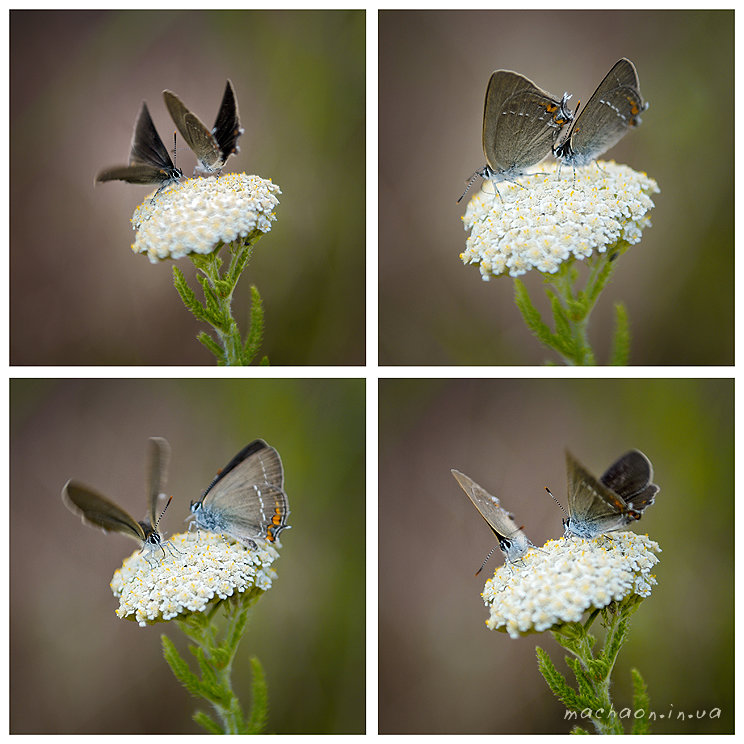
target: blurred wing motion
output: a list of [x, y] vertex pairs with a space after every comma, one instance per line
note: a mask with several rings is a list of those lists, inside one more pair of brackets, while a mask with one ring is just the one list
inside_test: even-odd
[[160, 519], [170, 503], [170, 498], [159, 516], [157, 514], [158, 499], [163, 493], [165, 487], [167, 466], [170, 454], [170, 446], [164, 438], [154, 437], [149, 440], [147, 476], [148, 501], [146, 519], [139, 522], [119, 506], [92, 489], [74, 480], [69, 480], [62, 489], [62, 500], [70, 511], [82, 518], [83, 523], [93, 527], [98, 527], [107, 532], [117, 532], [135, 540], [142, 546], [151, 550], [161, 546], [162, 537], [157, 528]]
[[151, 525], [156, 525], [158, 521], [157, 508], [160, 496], [165, 496], [165, 490], [167, 479], [167, 470], [170, 458], [170, 445], [163, 437], [151, 437], [149, 441], [147, 480], [148, 508], [147, 515]]
[[123, 509], [92, 489], [71, 479], [64, 486], [62, 492], [63, 501], [70, 511], [82, 518], [83, 523], [93, 527], [98, 527], [107, 532], [117, 532], [133, 539], [141, 544], [145, 543], [146, 537], [143, 527]]

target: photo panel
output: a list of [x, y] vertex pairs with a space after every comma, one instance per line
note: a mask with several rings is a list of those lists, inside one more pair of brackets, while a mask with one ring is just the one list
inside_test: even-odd
[[[361, 734], [365, 729], [365, 381], [360, 379], [207, 380], [201, 379], [28, 379], [11, 381], [10, 512], [10, 733], [204, 734], [205, 719], [191, 720], [197, 710], [230, 732]], [[193, 697], [181, 682], [227, 696], [223, 661], [228, 650], [233, 656], [229, 685], [243, 713], [222, 716], [202, 694]], [[134, 534], [142, 517], [149, 537], [152, 493], [172, 498], [161, 518], [166, 499], [157, 499], [153, 523], [162, 540], [151, 549]], [[328, 531], [338, 514], [355, 529]], [[108, 527], [108, 534], [81, 523], [81, 514], [89, 524]], [[247, 611], [247, 626], [235, 625]]]
[[[648, 723], [651, 733], [731, 733], [733, 729], [733, 569], [734, 385], [732, 379], [408, 379], [380, 381], [379, 658], [379, 729], [382, 734], [569, 733], [576, 725], [593, 734], [597, 731], [591, 718], [577, 716], [553, 692], [564, 684], [577, 689], [567, 637], [585, 660], [588, 646], [599, 659], [607, 638], [603, 623], [625, 619], [628, 628], [611, 672], [610, 701], [617, 715], [606, 724], [612, 732]], [[478, 484], [474, 497], [453, 478], [452, 468]], [[635, 669], [649, 690], [646, 704], [635, 694]], [[621, 459], [635, 449], [646, 455], [649, 470], [637, 455]], [[600, 534], [589, 540], [575, 534], [587, 529]], [[596, 663], [591, 667], [600, 677], [609, 671]], [[541, 664], [551, 682], [550, 688], [537, 665]], [[615, 642], [623, 635], [615, 626]]]
[[364, 10], [318, 11], [48, 11], [15, 10], [10, 13], [10, 172], [11, 365], [172, 365], [257, 364], [265, 358], [273, 365], [361, 365], [365, 359], [366, 14]]
[[[383, 365], [541, 365], [546, 364], [733, 365], [734, 276], [733, 272], [734, 16], [731, 10], [693, 11], [385, 11], [379, 13], [379, 359]], [[467, 194], [457, 203], [472, 176], [487, 166], [493, 171], [486, 180], [476, 175]], [[717, 124], [711, 137], [711, 115]]]

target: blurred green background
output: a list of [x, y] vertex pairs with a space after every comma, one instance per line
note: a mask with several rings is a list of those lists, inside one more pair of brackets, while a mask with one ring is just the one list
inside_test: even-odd
[[[733, 365], [733, 209], [734, 11], [536, 11], [380, 12], [379, 237], [380, 360], [393, 365], [538, 364], [557, 359], [531, 336], [513, 302], [513, 281], [505, 276], [484, 283], [476, 266], [464, 266], [459, 258], [467, 236], [460, 221], [466, 205], [455, 203], [471, 173], [485, 163], [481, 141], [483, 101], [490, 73], [497, 68], [515, 69], [555, 95], [573, 92], [572, 107], [588, 98], [619, 57], [628, 56], [637, 66], [643, 95], [650, 105], [641, 125], [605, 155], [655, 177], [661, 189], [642, 241], [623, 256], [591, 319], [590, 338], [602, 364], [608, 359], [615, 302], [623, 300], [628, 308], [632, 331], [631, 363], [638, 365]], [[533, 271], [522, 277], [544, 315], [548, 309], [538, 274]]]
[[145, 458], [148, 436], [165, 436], [173, 447], [167, 489], [175, 499], [162, 521], [167, 535], [185, 530], [189, 504], [243, 445], [259, 436], [276, 447], [283, 459], [292, 530], [284, 531], [275, 584], [257, 603], [237, 655], [233, 675], [234, 686], [243, 703], [250, 702], [250, 656], [257, 656], [265, 668], [269, 691], [269, 733], [363, 733], [365, 726], [365, 393], [363, 380], [72, 380], [56, 381], [14, 380], [11, 385], [10, 727], [11, 733], [202, 733], [190, 718], [197, 704], [172, 676], [160, 651], [160, 636], [165, 632], [190, 659], [182, 633], [172, 623], [143, 628], [115, 616], [118, 603], [109, 590], [110, 577], [135, 547], [130, 540], [86, 527], [61, 503], [60, 490], [71, 476], [104, 493], [140, 519], [145, 509]]
[[[283, 190], [271, 232], [260, 240], [236, 293], [233, 312], [242, 330], [247, 330], [250, 282], [257, 285], [264, 301], [266, 329], [263, 351], [274, 365], [363, 364], [365, 351], [365, 15], [363, 11], [198, 12], [194, 11], [14, 11], [10, 13], [11, 264], [11, 363], [29, 365], [166, 364], [213, 365], [213, 357], [193, 338], [205, 327], [184, 308], [173, 286], [171, 261], [152, 266], [145, 256], [132, 254], [131, 214], [148, 194], [148, 188], [119, 182], [92, 185], [99, 169], [127, 162], [135, 119], [145, 99], [159, 134], [170, 149], [174, 127], [162, 99], [162, 89], [171, 88], [204, 122], [213, 123], [228, 76], [234, 83], [245, 133], [225, 170], [270, 177]], [[179, 137], [178, 165], [190, 176], [196, 159]], [[193, 265], [186, 259], [177, 263], [197, 290]]]
[[[537, 669], [534, 646], [541, 645], [565, 674], [564, 652], [547, 632], [515, 640], [486, 628], [487, 611], [480, 596], [485, 581], [503, 560], [498, 549], [478, 578], [473, 575], [497, 541], [449, 471], [457, 467], [499, 498], [537, 546], [562, 534], [562, 512], [544, 491], [546, 485], [566, 505], [564, 448], [568, 449], [597, 476], [629, 448], [639, 448], [650, 457], [661, 492], [636, 529], [658, 542], [663, 551], [655, 571], [659, 583], [632, 618], [630, 639], [621, 652], [613, 674], [613, 699], [616, 709], [632, 704], [630, 668], [638, 667], [648, 685], [653, 710], [676, 718], [653, 723], [654, 733], [732, 733], [734, 716], [734, 521], [733, 380], [664, 379], [652, 380], [492, 380], [384, 380], [380, 382], [379, 663], [379, 716], [381, 733], [567, 733], [572, 727], [563, 720], [564, 709], [548, 689]], [[721, 719], [676, 720], [677, 712], [709, 711], [720, 707]]]

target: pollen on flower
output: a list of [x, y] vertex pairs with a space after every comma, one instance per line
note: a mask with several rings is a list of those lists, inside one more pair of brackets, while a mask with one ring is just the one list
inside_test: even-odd
[[119, 617], [137, 621], [140, 626], [169, 620], [183, 614], [204, 611], [210, 602], [227, 598], [237, 592], [262, 592], [269, 589], [277, 575], [272, 566], [279, 554], [274, 544], [258, 542], [254, 548], [228, 541], [219, 534], [203, 531], [173, 535], [165, 546], [165, 554], [157, 565], [152, 566], [140, 552], [133, 553], [113, 575], [111, 589], [120, 602], [116, 613]]
[[499, 568], [487, 582], [481, 595], [490, 612], [486, 627], [507, 631], [512, 638], [528, 632], [540, 632], [560, 624], [579, 621], [586, 611], [605, 607], [613, 601], [620, 601], [633, 593], [645, 598], [657, 582], [651, 570], [659, 560], [655, 554], [661, 551], [657, 543], [645, 536], [629, 531], [601, 535], [595, 539], [569, 538], [548, 541], [540, 550], [531, 550], [520, 560]]
[[131, 221], [136, 232], [135, 242], [131, 245], [134, 252], [147, 254], [152, 264], [167, 258], [178, 259], [191, 253], [209, 254], [221, 243], [229, 243], [239, 238], [251, 240], [271, 230], [271, 223], [276, 220], [274, 209], [279, 203], [277, 196], [282, 191], [269, 180], [252, 175], [229, 173], [218, 177], [194, 178], [173, 186], [155, 196], [151, 194], [135, 211]]
[[[497, 194], [489, 180], [470, 200], [463, 219], [465, 229], [470, 231], [465, 251], [459, 255], [464, 264], [478, 264], [483, 280], [503, 273], [518, 276], [533, 268], [545, 273], [557, 273], [561, 263], [573, 256], [580, 259], [590, 257], [594, 250], [601, 253], [622, 243], [634, 244], [640, 241], [643, 229], [651, 224], [648, 214], [654, 205], [650, 195], [660, 192], [656, 182], [644, 174], [613, 162], [601, 162], [575, 169], [565, 168], [560, 174], [558, 164], [539, 166], [543, 172], [518, 178], [517, 183], [499, 182]], [[549, 177], [541, 177], [547, 169]]]

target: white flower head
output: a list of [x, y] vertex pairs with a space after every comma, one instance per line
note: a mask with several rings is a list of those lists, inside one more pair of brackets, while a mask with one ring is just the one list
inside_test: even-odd
[[144, 556], [139, 552], [133, 553], [113, 575], [111, 589], [120, 602], [116, 614], [121, 618], [136, 620], [140, 625], [171, 620], [179, 615], [204, 611], [210, 602], [223, 600], [237, 593], [252, 592], [255, 596], [269, 589], [277, 575], [271, 564], [280, 556], [275, 546], [265, 541], [257, 541], [255, 547], [250, 548], [240, 543], [229, 542], [220, 534], [203, 531], [176, 534], [165, 544], [162, 559], [153, 566], [153, 556]]
[[520, 561], [499, 568], [486, 583], [482, 595], [484, 602], [491, 612], [486, 627], [507, 631], [513, 639], [527, 632], [541, 632], [560, 624], [579, 621], [587, 610], [604, 608], [612, 602], [619, 602], [633, 594], [646, 598], [657, 581], [650, 571], [659, 560], [654, 552], [661, 552], [658, 543], [629, 530], [600, 536], [591, 540], [580, 538], [566, 538], [548, 541], [541, 549], [533, 549]]
[[191, 253], [209, 254], [221, 243], [229, 243], [239, 238], [252, 240], [271, 229], [271, 224], [276, 218], [274, 211], [279, 202], [277, 196], [281, 191], [276, 184], [254, 175], [228, 173], [217, 177], [193, 178], [174, 185], [154, 197], [150, 195], [135, 211], [131, 221], [137, 234], [132, 248], [133, 252], [146, 253], [152, 263], [168, 258], [177, 259]]
[[463, 219], [465, 229], [471, 231], [460, 259], [467, 264], [478, 264], [483, 279], [506, 273], [515, 277], [534, 269], [547, 273], [556, 273], [562, 262], [574, 257], [580, 259], [588, 258], [595, 251], [602, 253], [623, 245], [640, 242], [643, 228], [650, 225], [648, 214], [654, 204], [649, 194], [660, 192], [656, 182], [645, 174], [611, 161], [573, 169], [565, 166], [559, 174], [559, 163], [540, 165], [541, 172], [520, 177], [514, 182], [500, 182], [496, 193], [493, 182], [485, 181], [482, 190], [471, 198]]

